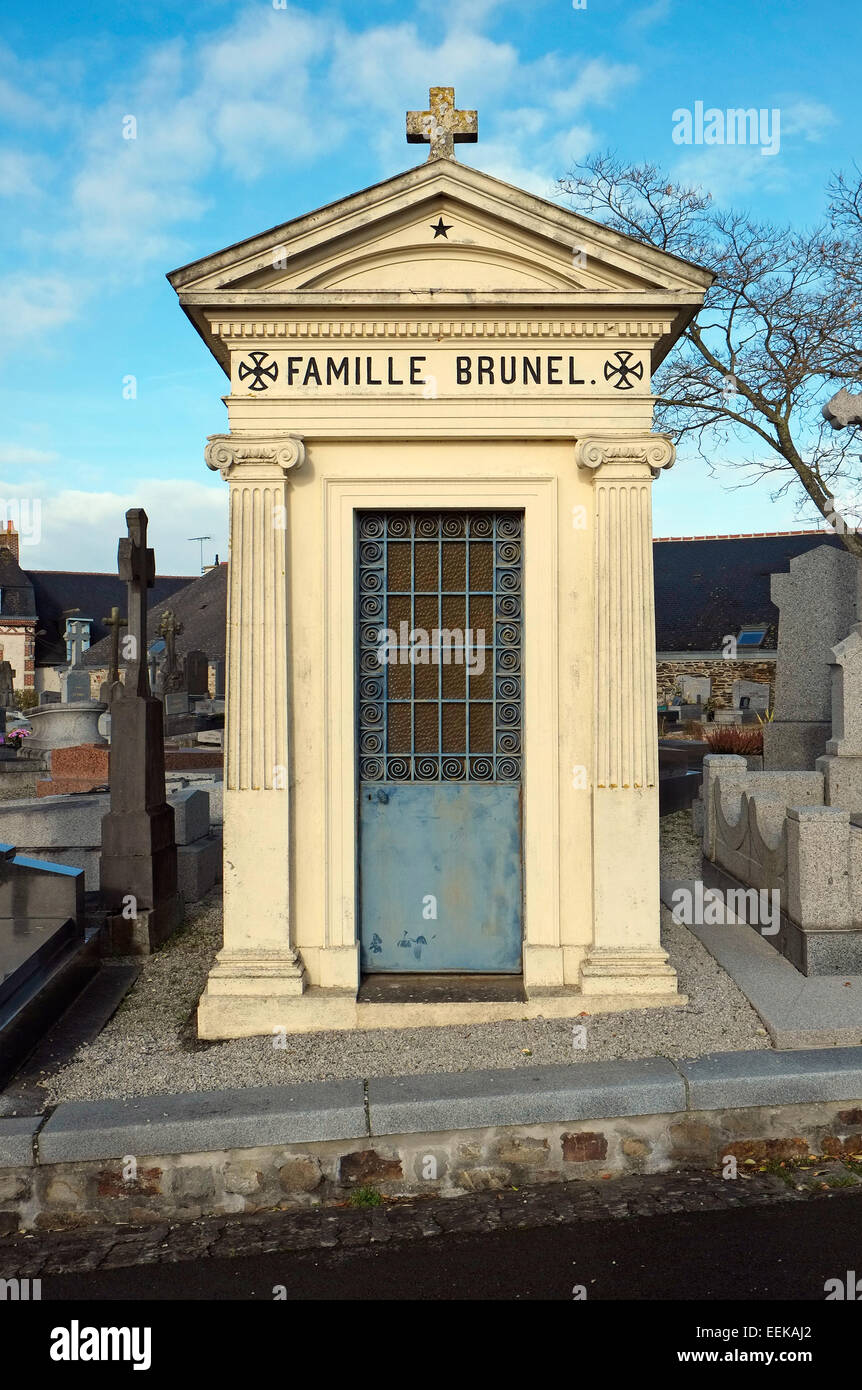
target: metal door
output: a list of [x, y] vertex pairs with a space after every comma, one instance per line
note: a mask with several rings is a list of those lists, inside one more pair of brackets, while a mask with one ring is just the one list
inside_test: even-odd
[[359, 897], [361, 965], [364, 972], [520, 972], [522, 930], [522, 514], [503, 512], [360, 513], [357, 519], [357, 646]]

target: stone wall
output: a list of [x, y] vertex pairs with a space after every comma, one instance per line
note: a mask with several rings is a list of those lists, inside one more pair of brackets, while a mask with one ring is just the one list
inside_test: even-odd
[[732, 687], [735, 680], [757, 681], [770, 684], [770, 708], [774, 702], [776, 664], [774, 660], [738, 659], [711, 657], [700, 659], [688, 659], [681, 655], [672, 659], [656, 661], [657, 703], [668, 702], [677, 679], [684, 675], [709, 677], [711, 681], [711, 694], [718, 708], [732, 708]]
[[0, 1167], [0, 1235], [29, 1230], [80, 1228], [95, 1224], [143, 1224], [164, 1221], [191, 1221], [210, 1214], [237, 1213], [341, 1203], [358, 1187], [373, 1187], [385, 1197], [446, 1196], [544, 1183], [666, 1171], [678, 1167], [716, 1169], [731, 1155], [740, 1167], [775, 1160], [805, 1160], [810, 1153], [845, 1159], [862, 1152], [862, 1102], [832, 1102], [645, 1115], [570, 1123], [503, 1126], [203, 1152], [83, 1161], [22, 1163]]

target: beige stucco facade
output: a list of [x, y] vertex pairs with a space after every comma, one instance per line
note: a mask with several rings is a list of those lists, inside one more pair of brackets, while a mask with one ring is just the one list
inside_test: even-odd
[[[626, 239], [443, 156], [407, 173], [174, 273], [170, 278], [188, 315], [230, 377], [227, 430], [210, 437], [205, 457], [231, 490], [225, 766], [225, 938], [198, 1010], [203, 1037], [575, 1014], [682, 1002], [659, 938], [657, 761], [650, 489], [674, 451], [651, 427], [650, 374], [701, 302], [707, 273]], [[523, 787], [524, 1001], [366, 1004], [358, 1001], [354, 619], [354, 516], [362, 510], [480, 509], [507, 507], [524, 513]]]

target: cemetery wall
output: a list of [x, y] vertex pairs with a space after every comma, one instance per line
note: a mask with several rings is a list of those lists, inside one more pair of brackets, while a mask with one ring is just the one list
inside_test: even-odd
[[862, 1100], [705, 1110], [559, 1123], [508, 1125], [228, 1149], [155, 1155], [134, 1154], [133, 1136], [111, 1131], [106, 1148], [115, 1156], [87, 1161], [49, 1161], [39, 1136], [39, 1160], [0, 1167], [0, 1235], [35, 1229], [70, 1229], [108, 1223], [141, 1225], [166, 1220], [192, 1221], [204, 1216], [343, 1203], [352, 1188], [373, 1187], [385, 1197], [448, 1196], [534, 1184], [660, 1172], [680, 1167], [715, 1170], [734, 1158], [742, 1174], [767, 1163], [804, 1161], [810, 1154], [854, 1162], [862, 1150]]
[[689, 659], [681, 655], [676, 658], [658, 660], [656, 667], [657, 699], [660, 704], [670, 695], [677, 680], [682, 676], [705, 676], [711, 680], [711, 694], [717, 708], [733, 708], [732, 689], [735, 680], [746, 680], [768, 683], [770, 688], [770, 708], [774, 707], [776, 665], [775, 660], [743, 660], [724, 658], [719, 656], [700, 659]]

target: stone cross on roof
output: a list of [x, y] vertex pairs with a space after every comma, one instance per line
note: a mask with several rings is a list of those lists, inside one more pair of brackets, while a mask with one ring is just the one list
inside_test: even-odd
[[429, 143], [430, 147], [428, 158], [454, 158], [454, 142], [476, 142], [478, 138], [477, 110], [456, 110], [454, 87], [432, 87], [429, 91], [429, 111], [407, 111], [407, 143]]

